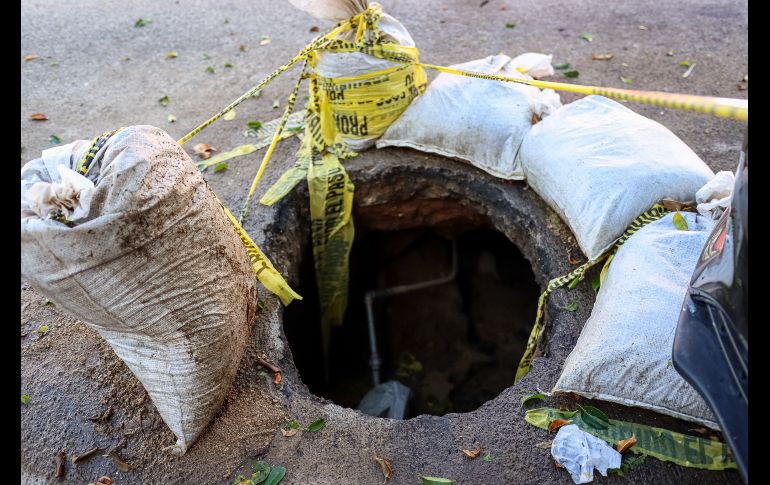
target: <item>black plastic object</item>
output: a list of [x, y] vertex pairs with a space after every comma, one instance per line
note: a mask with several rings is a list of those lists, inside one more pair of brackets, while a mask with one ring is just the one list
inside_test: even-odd
[[674, 367], [701, 395], [714, 413], [744, 481], [748, 483], [748, 227], [748, 148], [746, 135], [737, 171], [731, 206], [721, 216], [710, 235], [697, 263], [681, 313], [674, 342], [672, 359]]

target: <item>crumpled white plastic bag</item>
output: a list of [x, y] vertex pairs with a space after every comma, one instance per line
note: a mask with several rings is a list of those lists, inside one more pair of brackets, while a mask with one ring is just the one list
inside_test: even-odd
[[530, 52], [519, 55], [511, 60], [511, 66], [515, 68], [520, 72], [528, 75], [535, 79], [539, 79], [543, 77], [554, 75], [554, 70], [551, 64], [553, 56], [539, 53]]
[[729, 171], [719, 171], [712, 179], [696, 192], [695, 196], [697, 205], [697, 211], [702, 215], [710, 218], [714, 220], [718, 219], [726, 208], [730, 206], [732, 198], [732, 193], [735, 182], [735, 175]]
[[95, 189], [94, 182], [64, 165], [58, 165], [57, 168], [61, 182], [35, 182], [24, 195], [30, 210], [34, 212], [40, 219], [61, 214], [69, 221], [74, 221], [82, 219], [88, 216]]
[[577, 425], [572, 424], [561, 427], [553, 441], [551, 451], [553, 458], [569, 472], [575, 484], [590, 483], [593, 479], [593, 472], [595, 467], [606, 478], [608, 469], [620, 468], [622, 455], [612, 448], [603, 440], [581, 430]]

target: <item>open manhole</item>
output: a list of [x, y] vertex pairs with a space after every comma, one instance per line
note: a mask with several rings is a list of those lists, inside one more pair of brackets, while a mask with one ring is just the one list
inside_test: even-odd
[[[410, 392], [403, 418], [408, 419], [422, 414], [443, 415], [447, 413], [473, 411], [511, 386], [534, 320], [540, 290], [529, 262], [507, 237], [493, 228], [492, 221], [453, 200], [415, 199], [387, 204], [388, 215], [382, 213], [383, 205], [359, 208], [355, 213], [356, 236], [350, 260], [350, 279], [348, 307], [343, 324], [332, 329], [328, 362], [324, 359], [321, 342], [320, 318], [311, 247], [306, 243], [300, 263], [298, 291], [306, 298], [287, 307], [283, 318], [284, 331], [301, 378], [310, 392], [345, 407], [356, 408], [378, 378], [380, 382], [396, 381], [409, 388]], [[369, 319], [365, 302], [367, 293], [372, 296], [371, 315], [380, 365], [378, 376], [373, 375]], [[396, 294], [384, 295], [385, 289], [395, 289]], [[425, 283], [423, 288], [413, 288], [418, 283]]]

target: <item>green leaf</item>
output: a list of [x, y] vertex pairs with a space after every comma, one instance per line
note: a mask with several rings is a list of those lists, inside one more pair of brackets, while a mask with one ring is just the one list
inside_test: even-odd
[[164, 95], [163, 97], [159, 99], [159, 103], [163, 106], [165, 107], [166, 106], [169, 104], [169, 97]]
[[560, 63], [562, 64], [554, 65], [554, 69], [559, 70], [561, 70], [566, 69], [570, 67], [570, 64], [568, 63]]
[[516, 24], [514, 23], [506, 23], [505, 27], [511, 29], [515, 28]]
[[563, 309], [572, 312], [576, 311], [578, 307], [578, 304], [576, 298], [573, 298], [567, 306], [563, 307]]
[[258, 121], [250, 121], [248, 122], [247, 123], [247, 127], [250, 129], [255, 131], [261, 128], [262, 127], [262, 123]]
[[591, 33], [590, 33], [585, 32], [580, 34], [580, 37], [585, 40], [591, 43], [593, 38]]
[[47, 298], [45, 299], [43, 304], [46, 305], [54, 305], [54, 303], [49, 299]]
[[492, 462], [492, 457], [490, 453], [486, 453], [483, 458], [483, 461], [488, 462]]
[[59, 137], [57, 135], [53, 134], [49, 136], [49, 142], [54, 145], [62, 143]]
[[271, 471], [271, 467], [265, 462], [259, 459], [252, 467], [253, 471], [251, 482], [255, 485], [264, 482], [268, 477]]
[[45, 333], [49, 331], [49, 327], [46, 325], [40, 325], [38, 329], [39, 332], [41, 333]]
[[229, 167], [228, 163], [224, 162], [219, 162], [221, 163], [216, 164], [213, 170], [214, 170], [215, 173], [220, 171], [228, 169]]
[[21, 397], [21, 404], [26, 405], [27, 405], [30, 400], [30, 396], [27, 394], [22, 394]]
[[285, 424], [284, 427], [286, 429], [299, 429], [300, 427], [299, 421], [293, 420]]
[[571, 281], [570, 282], [567, 287], [569, 289], [574, 289], [584, 278], [585, 277], [581, 275], [580, 277], [576, 278], [575, 278]]
[[601, 429], [608, 429], [610, 424], [607, 415], [600, 410], [592, 406], [580, 406], [581, 416], [584, 421], [589, 425]]
[[234, 66], [230, 63], [225, 63], [223, 67], [226, 68], [231, 68]]
[[286, 468], [282, 466], [276, 466], [278, 467], [273, 467], [268, 476], [264, 481], [263, 485], [276, 485], [281, 482], [284, 477], [286, 472]]
[[541, 393], [537, 392], [536, 392], [532, 394], [523, 398], [522, 399], [521, 403], [521, 407], [523, 407], [529, 402], [535, 400], [541, 400], [545, 399], [545, 395]]
[[572, 78], [576, 78], [579, 76], [579, 72], [576, 70], [572, 70], [563, 72], [564, 77]]
[[169, 114], [167, 117], [167, 121], [170, 123], [174, 123], [177, 119], [173, 114]]
[[213, 74], [215, 73], [215, 69], [211, 66], [209, 66], [206, 68], [206, 72], [211, 73], [209, 74]]
[[619, 76], [620, 80], [624, 83], [627, 84], [631, 84], [633, 80], [631, 78], [627, 78], [622, 76]]
[[639, 467], [646, 460], [646, 455], [640, 454], [626, 460], [622, 463], [620, 468], [616, 469], [608, 469], [608, 471], [616, 474], [622, 477], [625, 475], [625, 472], [631, 471]]
[[232, 485], [251, 485], [251, 481], [247, 479], [242, 475], [239, 475], [233, 480]]
[[236, 113], [235, 109], [231, 109], [224, 114], [222, 118], [225, 121], [230, 121], [236, 118]]
[[134, 26], [136, 28], [143, 27], [152, 22], [152, 20], [150, 19], [139, 18], [135, 23]]
[[175, 51], [168, 51], [170, 52], [166, 52], [164, 58], [167, 59], [172, 59], [177, 57], [178, 55], [179, 54]]
[[424, 485], [450, 484], [455, 483], [454, 481], [449, 479], [438, 477], [420, 476], [419, 478], [421, 479]]
[[202, 58], [204, 60], [209, 60], [210, 58], [210, 57], [207, 53], [203, 53]]
[[674, 215], [672, 221], [677, 230], [688, 231], [689, 229], [688, 225], [686, 221], [678, 210]]
[[689, 62], [685, 60], [686, 61], [680, 61], [679, 64], [680, 66], [689, 67], [690, 67], [690, 63]]
[[311, 423], [306, 427], [307, 431], [312, 432], [317, 432], [324, 428], [326, 424], [326, 420], [322, 417]]
[[598, 292], [599, 289], [601, 284], [600, 280], [600, 276], [597, 272], [592, 279], [591, 282], [592, 287], [595, 292]]
[[[263, 300], [258, 300], [257, 305], [258, 312], [259, 311], [263, 311], [265, 308], [265, 304]], [[296, 424], [296, 421], [292, 421], [295, 422]], [[298, 427], [298, 424], [297, 425]]]

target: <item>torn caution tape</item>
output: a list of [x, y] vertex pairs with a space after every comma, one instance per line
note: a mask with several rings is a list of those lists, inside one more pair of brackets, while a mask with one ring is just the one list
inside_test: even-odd
[[595, 419], [589, 420], [583, 419], [581, 411], [562, 411], [557, 409], [544, 407], [527, 411], [524, 418], [529, 423], [539, 428], [547, 430], [552, 422], [557, 419], [565, 419], [576, 425], [582, 430], [604, 440], [612, 445], [635, 434], [637, 440], [631, 451], [687, 467], [715, 470], [735, 469], [736, 465], [727, 444], [720, 442], [675, 432], [659, 428], [630, 422], [611, 420], [606, 424]]
[[606, 259], [605, 267], [602, 272], [603, 274], [615, 253], [625, 241], [645, 225], [666, 215], [669, 211], [662, 204], [656, 204], [634, 220], [617, 240], [613, 246], [595, 259], [587, 262], [566, 275], [550, 280], [545, 290], [539, 298], [535, 322], [532, 329], [523, 355], [516, 372], [515, 381], [517, 382], [528, 373], [535, 350], [544, 330], [545, 305], [549, 295], [557, 289], [565, 286], [576, 280], [582, 280], [586, 271], [595, 266]]

